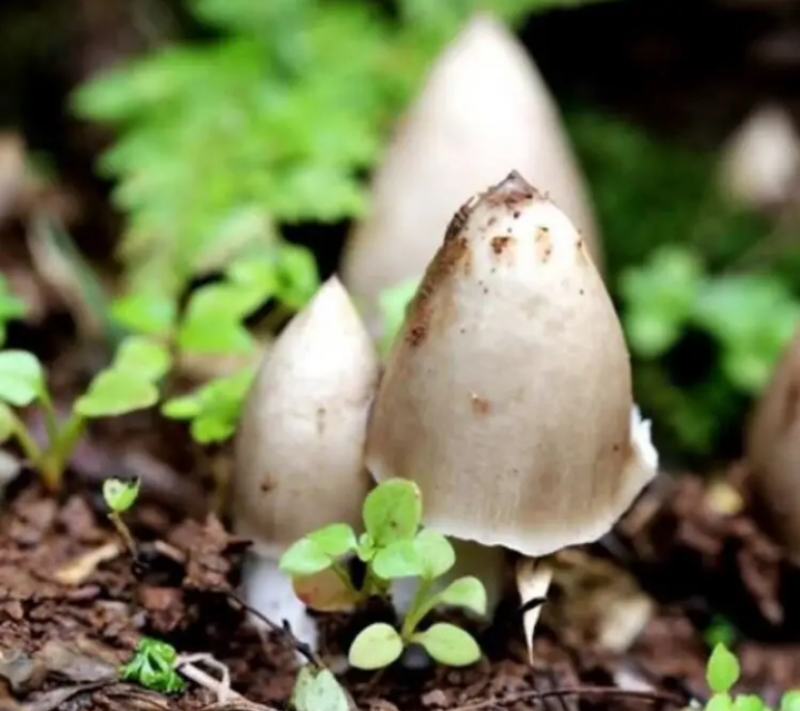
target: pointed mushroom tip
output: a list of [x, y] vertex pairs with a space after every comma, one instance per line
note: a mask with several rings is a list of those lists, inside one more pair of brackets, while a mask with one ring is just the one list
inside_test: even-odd
[[532, 184], [527, 181], [517, 169], [512, 169], [506, 177], [492, 188], [492, 192], [503, 193], [523, 193], [533, 195], [539, 194]]

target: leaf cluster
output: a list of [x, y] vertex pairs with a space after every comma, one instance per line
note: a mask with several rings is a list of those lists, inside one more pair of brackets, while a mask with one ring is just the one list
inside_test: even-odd
[[[723, 643], [718, 643], [714, 648], [707, 663], [706, 678], [708, 684], [713, 693], [705, 707], [705, 711], [773, 711], [759, 696], [750, 694], [742, 694], [732, 695], [731, 690], [738, 681], [740, 674], [740, 666], [737, 658]], [[800, 690], [792, 690], [784, 693], [779, 706], [779, 711], [800, 711]]]
[[[441, 534], [430, 528], [421, 528], [422, 504], [420, 491], [413, 482], [403, 479], [390, 479], [381, 483], [366, 497], [363, 507], [364, 532], [359, 535], [347, 524], [332, 524], [310, 534], [293, 544], [281, 558], [280, 568], [293, 577], [297, 595], [312, 609], [330, 610], [351, 607], [374, 595], [387, 595], [392, 580], [410, 577], [420, 578], [417, 591], [400, 630], [383, 623], [373, 624], [361, 631], [349, 650], [350, 664], [361, 669], [375, 669], [387, 666], [398, 659], [407, 644], [421, 644], [435, 660], [454, 666], [464, 666], [475, 662], [480, 656], [479, 646], [468, 633], [449, 623], [437, 623], [422, 631], [417, 628], [427, 614], [439, 604], [463, 607], [479, 614], [486, 613], [486, 593], [479, 579], [470, 576], [459, 578], [439, 592], [432, 592], [435, 581], [451, 569], [456, 561], [453, 545]], [[362, 587], [356, 588], [341, 560], [355, 554], [366, 566], [367, 571]]]
[[177, 657], [177, 652], [172, 646], [162, 641], [146, 637], [142, 637], [138, 643], [134, 657], [120, 669], [120, 676], [122, 680], [135, 682], [146, 688], [165, 693], [177, 693], [183, 691], [185, 687], [185, 682], [177, 673], [174, 668]]
[[[94, 376], [85, 393], [76, 400], [69, 416], [64, 421], [57, 416], [47, 384], [43, 367], [35, 355], [23, 350], [0, 350], [0, 443], [12, 438], [18, 442], [32, 465], [40, 471], [44, 482], [50, 489], [57, 489], [72, 451], [88, 420], [97, 418], [117, 416], [150, 407], [159, 399], [157, 384], [170, 367], [170, 358], [165, 349], [140, 337], [132, 336], [122, 342], [111, 364]], [[36, 442], [14, 409], [33, 405], [40, 405], [45, 418], [48, 440], [43, 446]]]

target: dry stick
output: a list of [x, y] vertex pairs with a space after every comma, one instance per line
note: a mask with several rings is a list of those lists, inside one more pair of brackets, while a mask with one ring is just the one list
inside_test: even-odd
[[256, 617], [263, 622], [273, 631], [280, 633], [284, 638], [294, 649], [311, 663], [321, 669], [328, 669], [321, 658], [313, 651], [309, 645], [300, 641], [293, 633], [290, 626], [286, 620], [280, 625], [270, 619], [262, 613], [244, 602], [235, 592], [229, 591], [227, 593], [228, 597], [245, 610]]
[[687, 704], [677, 695], [666, 692], [627, 690], [610, 687], [586, 686], [578, 687], [553, 689], [544, 691], [530, 690], [509, 695], [502, 698], [492, 698], [453, 707], [445, 711], [480, 711], [496, 706], [507, 706], [521, 701], [540, 700], [553, 697], [597, 695], [601, 696], [637, 699], [654, 703], [667, 703], [682, 707]]

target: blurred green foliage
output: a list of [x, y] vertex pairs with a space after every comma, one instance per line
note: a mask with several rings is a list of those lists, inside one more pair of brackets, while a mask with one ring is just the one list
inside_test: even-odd
[[800, 323], [800, 302], [798, 298], [800, 257], [790, 238], [782, 250], [763, 249], [770, 243], [779, 245], [784, 238], [765, 218], [742, 211], [724, 200], [717, 187], [718, 156], [712, 152], [692, 151], [649, 135], [627, 123], [580, 107], [567, 114], [569, 129], [588, 178], [602, 227], [609, 275], [607, 281], [620, 306], [623, 323], [634, 360], [636, 396], [648, 416], [653, 418], [660, 447], [685, 459], [701, 460], [718, 455], [727, 429], [741, 429], [749, 402], [766, 384], [776, 360]]

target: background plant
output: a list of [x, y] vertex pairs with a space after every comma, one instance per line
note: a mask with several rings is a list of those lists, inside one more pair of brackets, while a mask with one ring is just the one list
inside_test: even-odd
[[[374, 623], [358, 633], [349, 650], [349, 661], [355, 668], [376, 669], [389, 665], [400, 657], [405, 646], [412, 643], [420, 644], [436, 660], [452, 666], [468, 665], [480, 659], [480, 649], [469, 633], [449, 623], [437, 623], [420, 632], [419, 624], [438, 605], [460, 606], [481, 615], [486, 613], [486, 593], [481, 582], [473, 576], [460, 577], [438, 592], [433, 591], [437, 580], [454, 566], [456, 559], [454, 549], [446, 537], [432, 529], [420, 527], [422, 512], [421, 493], [413, 482], [402, 479], [390, 479], [380, 484], [366, 497], [363, 507], [364, 532], [359, 536], [346, 524], [332, 524], [312, 533], [298, 541], [286, 551], [280, 562], [281, 569], [294, 577], [297, 595], [311, 608], [328, 610], [360, 604], [372, 596], [387, 596], [392, 579], [419, 577], [419, 585], [399, 631], [386, 623]], [[366, 574], [360, 587], [354, 585], [343, 559], [356, 555], [366, 566]], [[320, 585], [320, 577], [331, 571], [338, 584]]]

